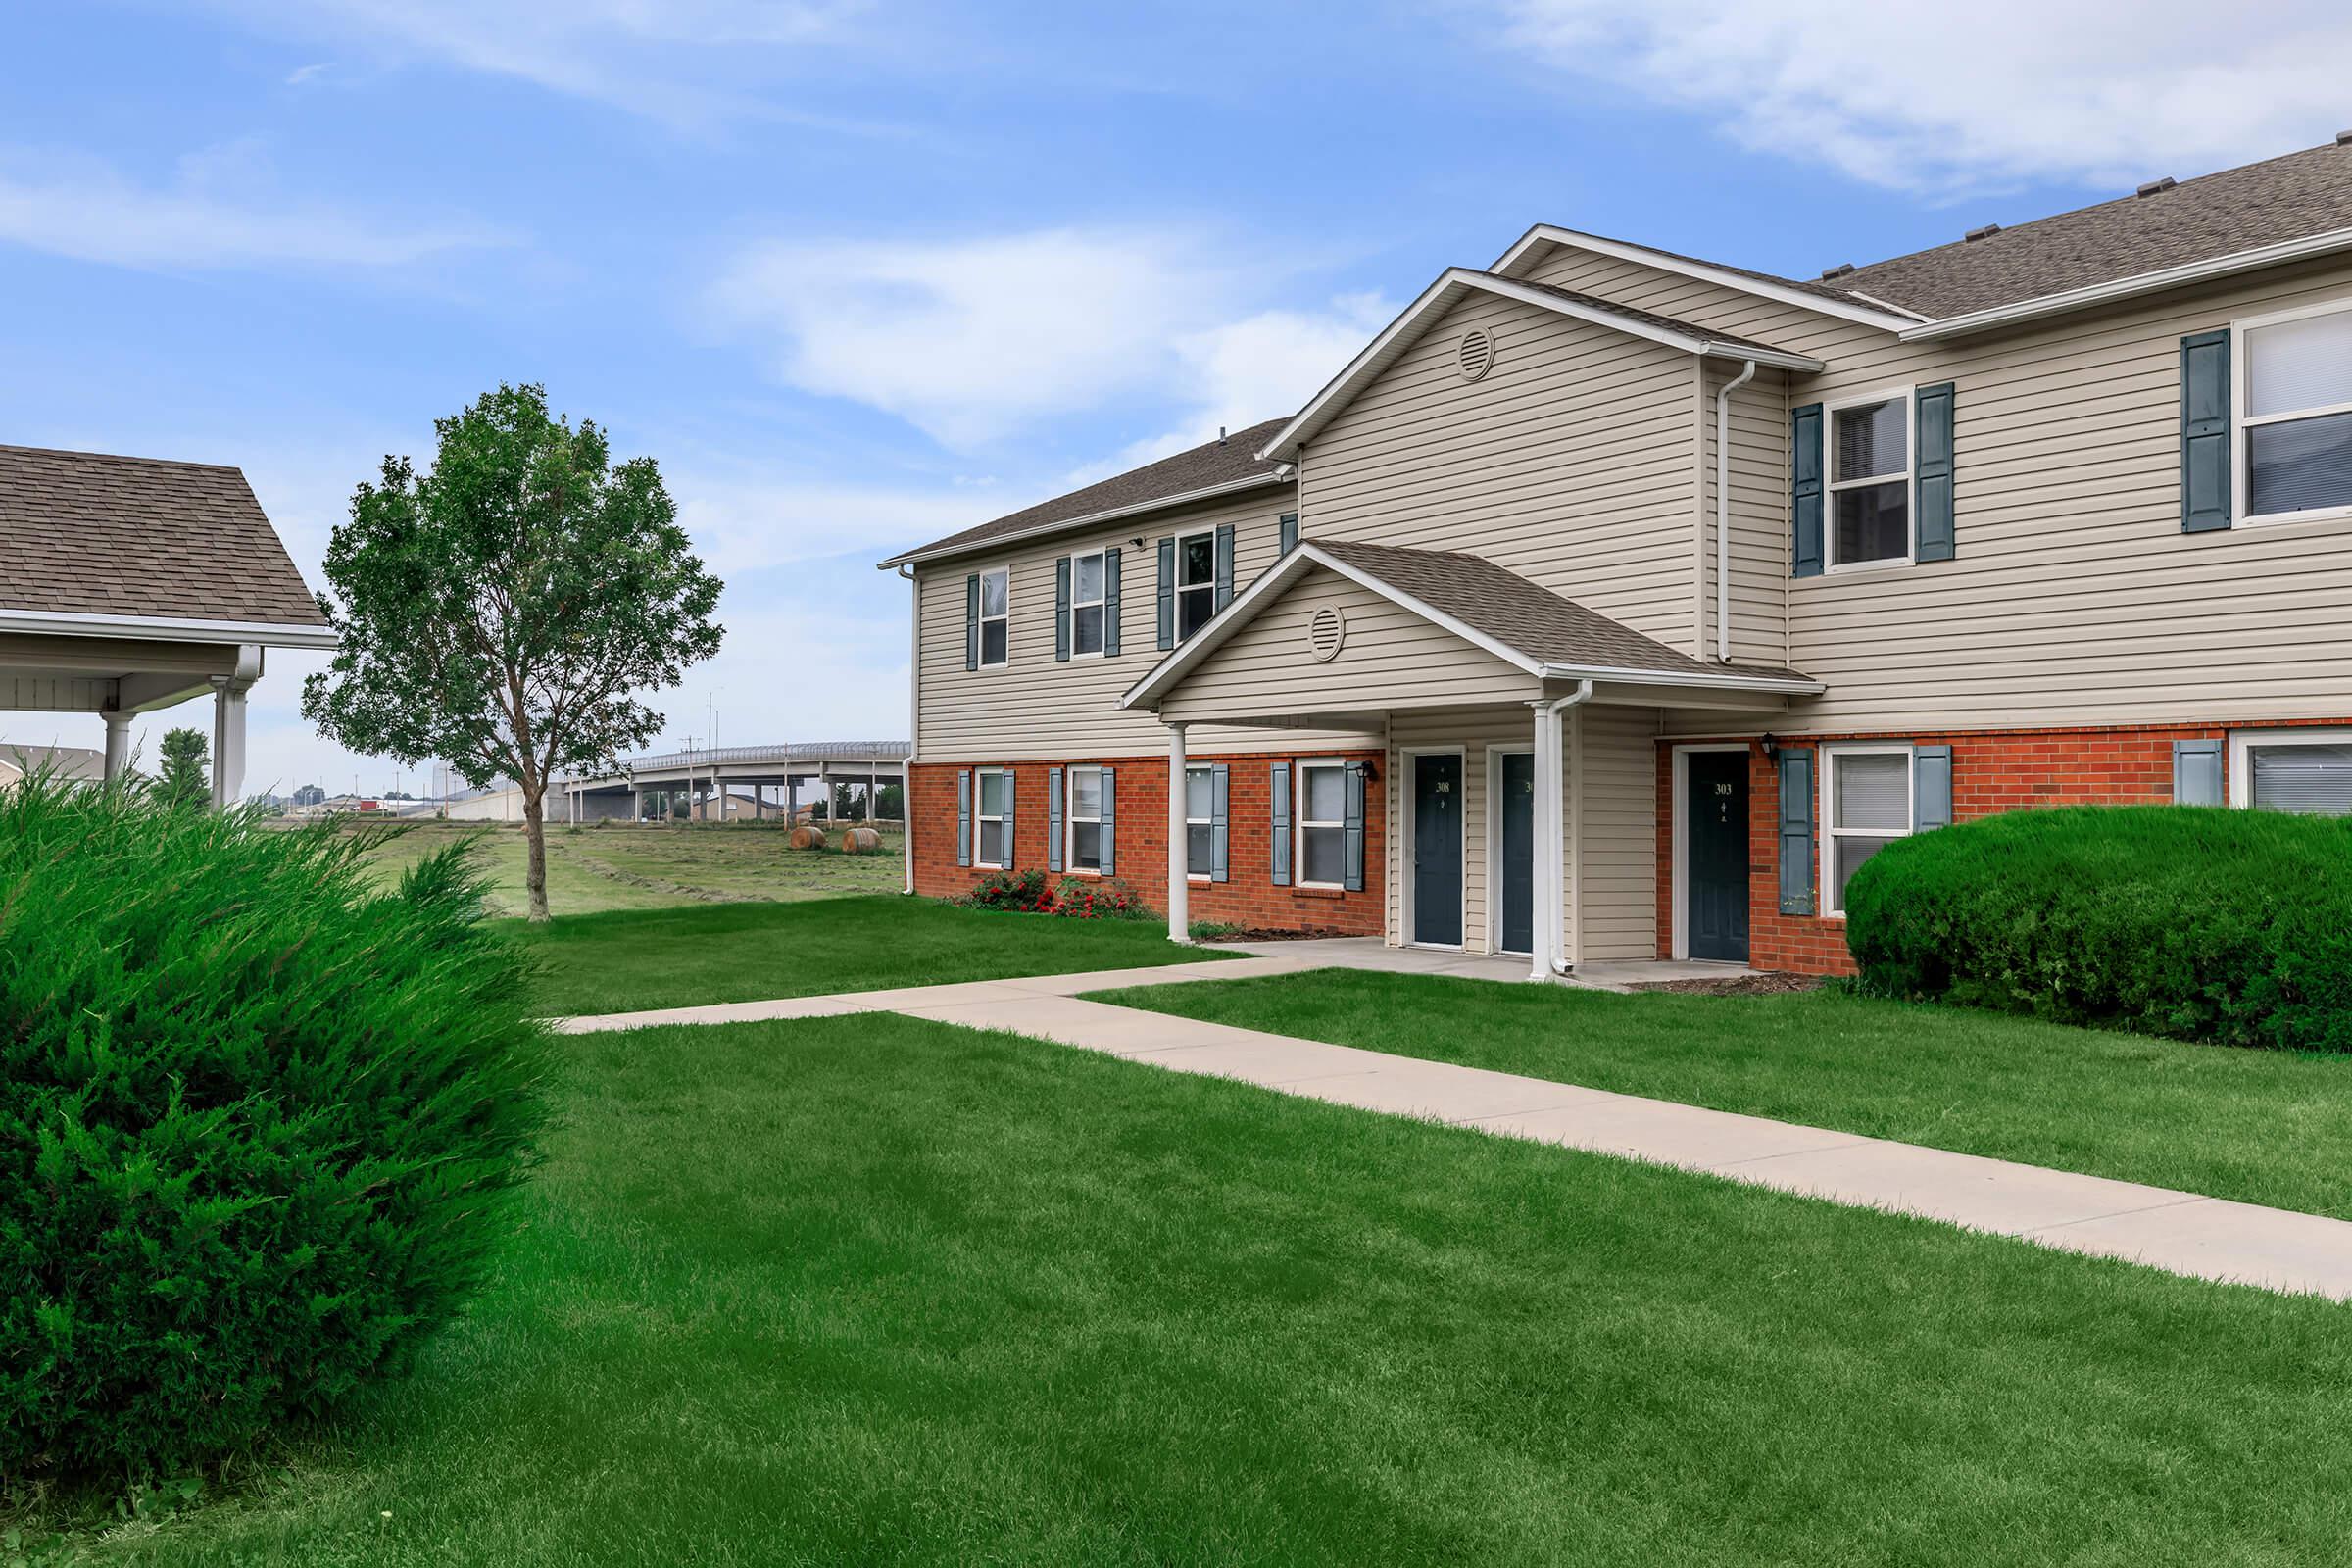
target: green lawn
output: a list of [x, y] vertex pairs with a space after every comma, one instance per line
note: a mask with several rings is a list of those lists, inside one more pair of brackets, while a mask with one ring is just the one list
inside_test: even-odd
[[1834, 991], [1753, 998], [1637, 995], [1332, 969], [1288, 976], [1114, 991], [1095, 1000], [1396, 1054], [1438, 1059], [2319, 1213], [2352, 1212], [2352, 1059], [2237, 1050], [2058, 1026], [1985, 1012], [1878, 1001]]
[[1005, 1036], [868, 1014], [845, 1019], [570, 1038], [558, 1087], [564, 1117], [493, 1287], [400, 1384], [191, 1513], [85, 1539], [100, 1562], [301, 1568], [842, 1563], [1203, 1564], [2315, 1564], [2352, 1553], [2351, 1312], [2323, 1301], [2226, 1288], [1627, 1162], [1299, 1100]]
[[514, 928], [543, 963], [540, 997], [550, 1014], [585, 1014], [1204, 960], [1230, 956], [1168, 943], [1164, 925], [1152, 921], [1093, 921], [968, 909], [893, 895], [779, 904], [703, 905], [559, 918], [539, 929]]

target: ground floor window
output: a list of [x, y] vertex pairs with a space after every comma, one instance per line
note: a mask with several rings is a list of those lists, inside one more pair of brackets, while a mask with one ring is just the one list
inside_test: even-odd
[[1844, 890], [1853, 872], [1886, 845], [1914, 831], [1913, 763], [1909, 746], [1831, 748], [1826, 753], [1822, 787], [1822, 913], [1841, 917], [1844, 912]]
[[984, 769], [977, 772], [976, 848], [975, 864], [988, 868], [1003, 868], [1009, 864], [1007, 834], [1007, 773], [1002, 769]]
[[1347, 792], [1346, 763], [1339, 761], [1312, 761], [1300, 763], [1298, 854], [1302, 884], [1337, 888], [1344, 884], [1346, 874], [1345, 822]]
[[2232, 803], [2238, 806], [2307, 814], [2352, 815], [2352, 731], [2313, 729], [2240, 733], [2231, 737]]
[[1102, 856], [1102, 769], [1096, 767], [1073, 767], [1068, 772], [1069, 789], [1068, 864], [1073, 870], [1101, 871]]
[[1213, 874], [1212, 829], [1213, 825], [1213, 791], [1212, 768], [1207, 765], [1187, 766], [1185, 784], [1188, 873], [1206, 878]]

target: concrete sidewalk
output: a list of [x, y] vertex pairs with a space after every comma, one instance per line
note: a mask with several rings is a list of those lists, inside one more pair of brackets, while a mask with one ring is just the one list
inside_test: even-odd
[[1688, 1169], [1840, 1202], [1909, 1213], [2069, 1250], [2124, 1258], [2190, 1277], [2352, 1298], [2352, 1222], [1497, 1072], [1379, 1053], [1080, 1000], [1080, 993], [1124, 986], [1251, 977], [1313, 966], [1286, 956], [1222, 962], [1036, 977], [569, 1019], [558, 1026], [578, 1033], [670, 1023], [716, 1023], [887, 1011], [981, 1029], [1002, 1029], [1187, 1072], [1225, 1077], [1342, 1104]]

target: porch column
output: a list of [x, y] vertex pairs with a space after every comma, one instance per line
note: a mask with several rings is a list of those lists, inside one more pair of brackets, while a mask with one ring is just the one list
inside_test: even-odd
[[105, 731], [103, 778], [110, 784], [122, 778], [126, 769], [128, 758], [130, 715], [108, 711], [104, 715]]
[[640, 823], [643, 818], [642, 793], [633, 783], [629, 789], [629, 819], [632, 824]]
[[1189, 942], [1189, 861], [1185, 790], [1187, 761], [1186, 727], [1183, 723], [1170, 723], [1169, 775], [1167, 790], [1168, 820], [1167, 909], [1170, 941]]
[[217, 808], [232, 805], [241, 796], [245, 770], [246, 694], [251, 683], [231, 677], [215, 677], [216, 705], [213, 753], [212, 802]]

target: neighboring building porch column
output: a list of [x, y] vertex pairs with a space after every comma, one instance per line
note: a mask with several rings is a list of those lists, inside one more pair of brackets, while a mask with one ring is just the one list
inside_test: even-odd
[[1188, 828], [1186, 804], [1187, 736], [1185, 723], [1168, 724], [1170, 742], [1167, 795], [1168, 814], [1167, 843], [1168, 850], [1166, 902], [1169, 940], [1182, 943], [1190, 941]]

